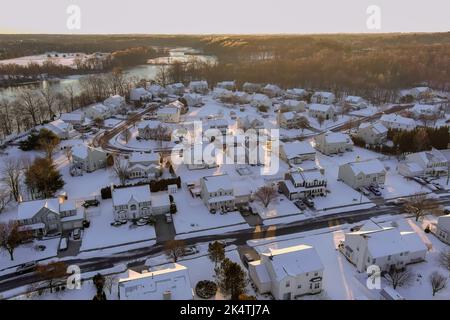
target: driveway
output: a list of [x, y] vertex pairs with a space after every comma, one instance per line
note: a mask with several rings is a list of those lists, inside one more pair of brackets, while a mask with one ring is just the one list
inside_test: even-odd
[[176, 234], [176, 233], [173, 222], [169, 223], [167, 223], [164, 215], [156, 215], [155, 217], [156, 219], [155, 228], [157, 243], [162, 243], [168, 240], [173, 240]]
[[81, 244], [82, 244], [82, 240], [76, 240], [70, 239], [70, 231], [69, 233], [65, 232], [66, 233], [63, 233], [62, 237], [66, 237], [68, 240], [68, 246], [66, 250], [62, 251], [58, 251], [58, 257], [60, 258], [70, 256], [77, 256], [80, 250]]

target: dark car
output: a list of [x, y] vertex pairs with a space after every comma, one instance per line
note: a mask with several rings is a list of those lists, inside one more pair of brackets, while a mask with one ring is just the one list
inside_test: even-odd
[[93, 206], [97, 207], [99, 205], [99, 201], [96, 199], [92, 199], [90, 200], [85, 200], [85, 201], [82, 206], [85, 208], [87, 208]]
[[303, 201], [306, 205], [307, 206], [310, 208], [313, 208], [314, 207], [314, 203], [311, 199], [307, 198], [306, 198], [304, 199], [303, 200]]
[[376, 196], [381, 196], [381, 192], [376, 188], [372, 186], [368, 187], [368, 189]]

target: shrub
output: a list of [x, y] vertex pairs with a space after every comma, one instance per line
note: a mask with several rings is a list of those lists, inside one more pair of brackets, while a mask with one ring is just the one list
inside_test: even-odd
[[216, 294], [217, 290], [217, 284], [212, 281], [207, 280], [203, 280], [198, 282], [195, 288], [195, 293], [196, 291], [197, 296], [203, 299], [207, 299], [211, 298]]

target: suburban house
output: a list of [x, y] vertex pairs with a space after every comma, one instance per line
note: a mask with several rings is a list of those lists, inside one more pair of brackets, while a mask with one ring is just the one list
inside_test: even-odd
[[150, 101], [152, 98], [152, 94], [145, 89], [145, 88], [140, 87], [138, 88], [134, 88], [130, 90], [130, 101], [139, 101], [143, 102]]
[[232, 97], [235, 103], [244, 104], [246, 104], [250, 102], [251, 101], [251, 97], [248, 93], [241, 91], [234, 91]]
[[44, 124], [44, 128], [54, 133], [58, 138], [63, 139], [69, 139], [73, 133], [73, 127], [71, 123], [67, 123], [65, 122], [61, 119], [57, 119], [45, 125]]
[[187, 166], [188, 170], [194, 170], [207, 169], [217, 167], [218, 160], [217, 159], [218, 153], [216, 148], [214, 144], [204, 143], [197, 143], [199, 144], [194, 144], [187, 148], [183, 150], [183, 161]]
[[423, 86], [421, 87], [417, 87], [410, 89], [400, 90], [399, 95], [400, 99], [405, 98], [409, 96], [416, 100], [426, 99], [433, 95], [433, 89]]
[[201, 80], [203, 81], [192, 81], [190, 82], [188, 87], [191, 92], [193, 92], [203, 94], [207, 93], [209, 89], [207, 81]]
[[221, 81], [223, 82], [218, 82], [216, 85], [217, 88], [219, 88], [233, 91], [234, 90], [236, 89], [236, 85], [235, 81]]
[[130, 179], [137, 178], [141, 178], [154, 179], [160, 176], [161, 174], [160, 153], [132, 152], [128, 159], [128, 174]]
[[96, 119], [104, 119], [109, 118], [112, 114], [109, 108], [103, 104], [102, 103], [99, 103], [92, 105], [85, 109], [85, 116], [93, 120]]
[[332, 104], [334, 103], [336, 99], [334, 94], [330, 92], [316, 92], [312, 95], [311, 99], [311, 103], [318, 104]]
[[301, 198], [313, 197], [318, 196], [326, 196], [327, 194], [326, 190], [327, 184], [327, 180], [324, 174], [320, 170], [316, 169], [302, 171], [301, 170], [289, 172], [285, 174], [285, 179], [279, 182], [279, 189], [289, 200], [293, 200]]
[[17, 218], [21, 230], [26, 230], [32, 232], [34, 236], [39, 237], [47, 235], [60, 233], [64, 231], [69, 231], [74, 229], [83, 227], [83, 221], [85, 220], [84, 209], [83, 207], [77, 206], [75, 200], [66, 200], [65, 197], [54, 198], [21, 202], [18, 204], [18, 214]]
[[152, 97], [160, 97], [158, 98], [166, 97], [168, 94], [167, 89], [163, 87], [160, 85], [154, 83], [152, 84], [147, 84], [146, 87], [147, 91], [149, 91], [152, 95]]
[[439, 108], [438, 110], [437, 106], [426, 104], [415, 104], [413, 108], [410, 109], [410, 110], [414, 115], [417, 118], [419, 118], [423, 116], [430, 116], [437, 115], [439, 112]]
[[233, 211], [235, 206], [235, 199], [233, 185], [230, 178], [226, 173], [222, 175], [208, 176], [200, 178], [201, 196], [203, 200], [209, 211], [223, 211], [221, 212]]
[[269, 97], [274, 97], [279, 96], [282, 94], [282, 90], [279, 86], [272, 84], [268, 84], [262, 88], [262, 93], [263, 93]]
[[268, 108], [272, 107], [272, 100], [266, 95], [258, 93], [251, 95], [251, 97], [250, 104], [254, 107], [264, 107]]
[[115, 114], [119, 112], [120, 110], [126, 106], [125, 98], [119, 95], [114, 95], [109, 97], [103, 101], [103, 105], [104, 105], [109, 108], [110, 112], [110, 114]]
[[284, 96], [288, 99], [301, 100], [308, 96], [308, 92], [304, 89], [298, 88], [293, 88], [291, 89], [287, 89]]
[[414, 119], [404, 117], [399, 115], [393, 114], [383, 114], [380, 119], [381, 122], [386, 128], [391, 129], [407, 130], [411, 130], [415, 129], [416, 125], [416, 123]]
[[308, 115], [311, 117], [316, 118], [322, 117], [322, 119], [326, 120], [333, 119], [334, 115], [335, 115], [335, 111], [334, 107], [330, 104], [310, 104], [309, 107], [308, 111]]
[[180, 122], [180, 117], [181, 111], [179, 107], [171, 105], [168, 105], [160, 109], [158, 109], [157, 113], [157, 117], [159, 121], [167, 123], [176, 123]]
[[203, 123], [203, 127], [204, 133], [206, 130], [210, 130], [215, 129], [220, 131], [222, 135], [223, 134], [226, 134], [229, 126], [228, 121], [225, 119], [211, 119], [213, 120], [208, 120]]
[[193, 300], [194, 296], [193, 290], [191, 286], [188, 269], [184, 266], [177, 263], [172, 263], [152, 268], [141, 273], [128, 269], [128, 277], [119, 279], [118, 286], [118, 294], [119, 300]]
[[86, 144], [80, 144], [72, 147], [71, 153], [72, 163], [73, 167], [88, 172], [92, 172], [98, 169], [106, 167], [108, 154], [104, 151], [100, 149], [85, 145]]
[[262, 86], [261, 84], [255, 83], [245, 82], [242, 87], [242, 90], [247, 93], [256, 93], [261, 92]]
[[221, 88], [215, 87], [212, 94], [213, 96], [213, 98], [218, 99], [222, 101], [230, 100], [233, 96], [233, 92], [232, 91], [227, 89]]
[[197, 107], [201, 106], [203, 104], [201, 95], [196, 93], [185, 93], [183, 96], [188, 106]]
[[161, 121], [151, 120], [145, 120], [140, 122], [137, 126], [138, 132], [138, 137], [144, 139], [144, 140], [155, 139], [155, 129], [156, 129], [161, 125]]
[[339, 132], [327, 132], [317, 136], [314, 138], [316, 146], [316, 149], [326, 155], [341, 153], [353, 150], [353, 142], [349, 135]]
[[306, 102], [292, 99], [287, 99], [282, 102], [280, 107], [280, 111], [283, 112], [291, 111], [296, 112], [304, 112], [306, 109]]
[[386, 171], [384, 165], [377, 159], [370, 159], [372, 160], [358, 161], [352, 162], [341, 165], [338, 172], [338, 178], [354, 189], [357, 189], [361, 187], [375, 186], [384, 185], [386, 176]]
[[427, 248], [418, 235], [414, 232], [410, 231], [402, 232], [394, 227], [382, 227], [369, 220], [359, 231], [350, 232], [345, 234], [345, 240], [340, 246], [340, 250], [349, 261], [354, 264], [359, 272], [365, 272], [370, 265], [377, 265], [383, 271], [388, 271], [392, 268], [398, 269], [402, 269], [408, 264], [424, 261], [426, 256]]
[[69, 113], [65, 113], [61, 114], [60, 119], [66, 123], [68, 123], [72, 125], [80, 125], [84, 123], [85, 119], [85, 117], [83, 113], [81, 112], [71, 112]]
[[168, 84], [166, 87], [166, 89], [169, 94], [176, 95], [183, 95], [185, 91], [185, 87], [183, 83], [176, 83], [172, 84]]
[[290, 165], [303, 163], [301, 162], [306, 161], [315, 161], [316, 151], [308, 141], [296, 141], [292, 142], [280, 143], [279, 151], [280, 149], [280, 158], [282, 159]]
[[305, 245], [299, 245], [280, 249], [269, 248], [267, 252], [260, 253], [260, 260], [249, 262], [249, 275], [255, 285], [260, 293], [271, 293], [276, 300], [293, 300], [307, 294], [316, 294], [322, 291], [323, 274], [324, 268], [320, 258], [313, 246]]
[[344, 101], [344, 106], [346, 106], [351, 108], [354, 110], [358, 110], [362, 109], [367, 108], [368, 104], [367, 103], [362, 97], [358, 96], [347, 96]]
[[448, 169], [448, 160], [446, 156], [440, 151], [434, 148], [429, 151], [424, 151], [410, 154], [406, 155], [405, 160], [400, 162], [398, 166], [398, 172], [402, 175], [407, 177], [418, 176], [438, 176], [447, 175]]
[[279, 127], [286, 129], [290, 129], [299, 128], [300, 126], [300, 121], [304, 116], [301, 115], [296, 112], [290, 111], [288, 112], [278, 112], [277, 120]]
[[251, 120], [250, 119], [248, 115], [243, 116], [245, 117], [239, 117], [237, 120], [237, 127], [242, 130], [245, 131], [249, 129], [260, 130], [260, 129], [264, 129], [264, 123], [260, 120], [256, 118], [255, 118]]
[[450, 214], [438, 217], [435, 234], [439, 239], [445, 243], [450, 244]]
[[120, 188], [116, 188], [112, 187], [112, 200], [114, 212], [114, 216], [115, 220], [128, 219], [137, 219], [143, 216], [148, 216], [152, 214], [151, 203], [151, 194], [150, 189], [148, 185], [139, 186]]
[[372, 123], [366, 122], [362, 122], [359, 127], [356, 135], [361, 139], [368, 145], [377, 145], [384, 144], [387, 140], [387, 136], [388, 130], [383, 124], [379, 122]]

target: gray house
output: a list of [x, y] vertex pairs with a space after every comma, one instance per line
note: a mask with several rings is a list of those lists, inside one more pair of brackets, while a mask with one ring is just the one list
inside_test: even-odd
[[72, 159], [73, 167], [80, 169], [87, 172], [91, 172], [96, 170], [102, 168], [106, 167], [107, 158], [108, 154], [102, 150], [95, 148], [83, 144], [72, 146]]
[[376, 186], [384, 184], [386, 175], [386, 171], [382, 163], [377, 159], [372, 159], [370, 160], [353, 162], [344, 164], [339, 167], [338, 178], [345, 182], [346, 184], [355, 189], [361, 187]]
[[366, 122], [360, 124], [357, 132], [357, 136], [361, 139], [367, 144], [372, 145], [384, 144], [387, 140], [387, 136], [388, 130], [384, 125], [379, 122], [373, 123], [373, 124]]

